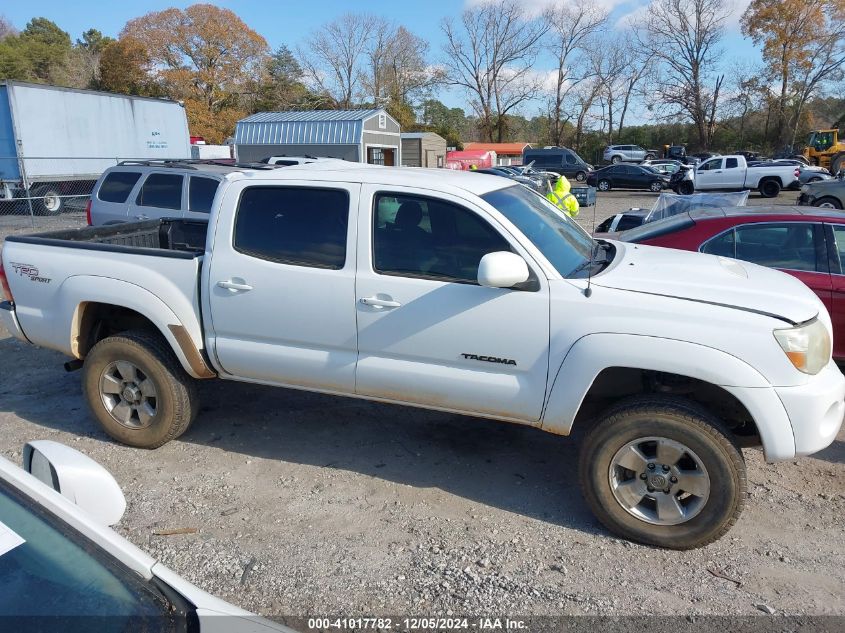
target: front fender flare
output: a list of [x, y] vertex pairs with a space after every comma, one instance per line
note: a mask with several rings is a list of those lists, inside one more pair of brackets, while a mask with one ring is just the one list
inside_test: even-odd
[[597, 376], [605, 369], [613, 367], [624, 367], [672, 373], [697, 379], [719, 386], [735, 396], [748, 410], [756, 423], [768, 460], [789, 459], [795, 452], [794, 436], [788, 416], [773, 387], [756, 369], [742, 360], [723, 351], [689, 342], [642, 335], [599, 333], [585, 336], [577, 341], [569, 350], [555, 375], [541, 421], [541, 428], [552, 433], [568, 435], [578, 412]]

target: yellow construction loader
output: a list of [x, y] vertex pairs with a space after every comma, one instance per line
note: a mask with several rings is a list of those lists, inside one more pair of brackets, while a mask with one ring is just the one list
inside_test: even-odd
[[808, 137], [807, 143], [803, 151], [803, 156], [810, 164], [828, 168], [831, 173], [835, 174], [845, 167], [845, 143], [840, 142], [838, 137], [839, 129], [813, 130]]

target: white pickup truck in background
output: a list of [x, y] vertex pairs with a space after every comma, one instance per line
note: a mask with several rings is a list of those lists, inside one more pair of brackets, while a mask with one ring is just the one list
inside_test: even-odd
[[729, 191], [758, 190], [763, 197], [769, 198], [776, 197], [782, 189], [787, 189], [797, 184], [800, 172], [797, 167], [790, 165], [765, 164], [749, 167], [743, 155], [728, 155], [710, 158], [694, 168], [694, 188], [698, 191], [725, 190]]
[[720, 538], [737, 519], [747, 498], [742, 446], [762, 446], [768, 461], [789, 460], [821, 450], [834, 440], [845, 412], [845, 379], [831, 359], [831, 321], [820, 299], [797, 279], [774, 270], [707, 255], [593, 239], [540, 195], [500, 177], [435, 170], [406, 170], [324, 162], [283, 168], [245, 169], [224, 175], [207, 223], [193, 220], [161, 220], [6, 238], [0, 275], [8, 297], [0, 306], [0, 319], [15, 337], [73, 356], [69, 368], [82, 366], [83, 391], [94, 416], [114, 439], [137, 447], [156, 448], [185, 432], [199, 410], [195, 380], [218, 377], [417, 406], [523, 424], [566, 436], [575, 426], [586, 429], [578, 470], [587, 501], [604, 525], [627, 538], [671, 548], [693, 548]]

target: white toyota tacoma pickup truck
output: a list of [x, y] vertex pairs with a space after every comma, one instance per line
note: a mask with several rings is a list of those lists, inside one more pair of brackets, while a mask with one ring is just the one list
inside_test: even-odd
[[2, 254], [7, 300], [0, 305], [0, 318], [14, 337], [70, 355], [69, 369], [81, 366], [83, 390], [94, 416], [114, 439], [138, 447], [155, 448], [183, 434], [198, 412], [195, 380], [219, 377], [404, 404], [529, 425], [558, 435], [585, 430], [578, 470], [587, 502], [606, 527], [630, 539], [672, 548], [692, 548], [718, 539], [737, 519], [746, 500], [746, 476], [741, 446], [761, 446], [768, 461], [790, 460], [828, 447], [839, 431], [845, 408], [845, 379], [831, 359], [831, 320], [818, 297], [794, 277], [754, 265], [708, 255], [593, 239], [539, 195], [499, 177], [434, 170], [317, 164], [229, 173], [216, 194], [209, 222], [169, 219], [7, 238]]
[[[790, 165], [766, 164], [749, 167], [744, 156], [739, 155], [716, 156], [694, 167], [694, 189], [699, 191], [725, 190], [734, 191], [757, 189], [763, 198], [777, 197], [781, 190], [797, 185], [800, 172], [798, 168]], [[681, 193], [693, 193], [687, 189]]]

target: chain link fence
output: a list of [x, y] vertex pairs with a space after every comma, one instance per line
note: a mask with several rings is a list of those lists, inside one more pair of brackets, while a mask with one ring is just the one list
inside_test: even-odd
[[124, 160], [132, 160], [118, 157], [38, 157], [0, 156], [0, 232], [4, 236], [8, 234], [81, 227], [87, 224], [86, 209], [94, 184], [104, 171]]

